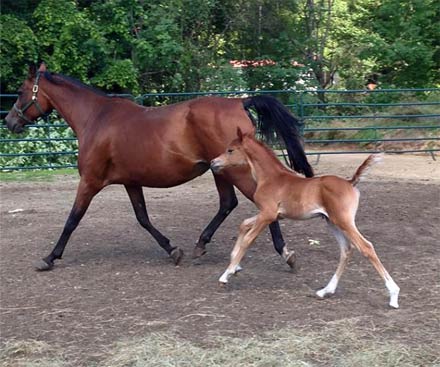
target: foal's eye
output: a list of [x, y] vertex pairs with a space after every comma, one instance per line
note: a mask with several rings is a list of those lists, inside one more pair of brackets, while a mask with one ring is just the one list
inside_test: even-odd
[[231, 153], [235, 150], [231, 149], [228, 149], [227, 152], [229, 153]]

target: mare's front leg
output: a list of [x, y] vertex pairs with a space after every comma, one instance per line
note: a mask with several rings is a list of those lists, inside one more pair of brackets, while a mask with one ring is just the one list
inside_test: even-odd
[[206, 244], [210, 242], [213, 235], [226, 218], [238, 204], [238, 201], [232, 184], [230, 183], [222, 176], [214, 174], [215, 183], [219, 194], [220, 206], [218, 212], [203, 231], [193, 251], [193, 258], [195, 259], [200, 257], [206, 253]]
[[225, 284], [227, 283], [230, 276], [241, 269], [239, 265], [247, 250], [250, 246], [255, 240], [258, 236], [273, 220], [266, 218], [260, 213], [256, 216], [244, 220], [240, 226], [240, 232], [235, 245], [231, 253], [231, 259], [230, 263], [228, 267], [222, 275], [219, 280], [220, 283]]
[[92, 199], [101, 189], [101, 187], [97, 187], [89, 184], [83, 179], [81, 179], [77, 189], [76, 198], [72, 209], [65, 224], [63, 231], [56, 245], [50, 254], [43, 259], [38, 261], [34, 264], [37, 270], [43, 271], [46, 270], [51, 270], [54, 266], [54, 259], [61, 259], [63, 252], [72, 233], [76, 228], [87, 210]]
[[128, 194], [134, 210], [137, 219], [141, 226], [147, 230], [154, 238], [158, 243], [169, 255], [177, 266], [179, 264], [183, 256], [183, 252], [180, 248], [176, 247], [172, 247], [170, 244], [170, 240], [166, 237], [153, 226], [150, 221], [147, 213], [145, 201], [143, 193], [141, 186], [125, 186], [126, 190]]

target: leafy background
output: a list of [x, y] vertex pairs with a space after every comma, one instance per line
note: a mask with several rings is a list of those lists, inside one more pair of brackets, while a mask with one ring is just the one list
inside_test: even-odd
[[[250, 89], [298, 89], [310, 87], [329, 88], [362, 88], [370, 77], [383, 86], [410, 87], [439, 86], [438, 72], [440, 63], [439, 2], [435, 0], [284, 0], [161, 0], [154, 1], [118, 0], [43, 0], [39, 1], [3, 0], [1, 22], [2, 26], [0, 62], [3, 92], [14, 92], [26, 74], [26, 64], [31, 61], [45, 60], [51, 70], [75, 77], [111, 92], [137, 94], [149, 92], [172, 92]], [[260, 68], [249, 68], [244, 72], [231, 67], [229, 60], [260, 60], [273, 59], [277, 64]]]

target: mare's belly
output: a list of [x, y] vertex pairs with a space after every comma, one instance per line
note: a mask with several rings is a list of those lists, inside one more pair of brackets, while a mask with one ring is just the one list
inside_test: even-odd
[[109, 176], [110, 180], [109, 184], [114, 184], [135, 185], [148, 187], [163, 188], [174, 187], [189, 181], [205, 173], [209, 168], [209, 164], [200, 160], [199, 162], [193, 162], [190, 164], [184, 164], [168, 166], [157, 166], [153, 165], [141, 167], [133, 167], [130, 169], [115, 169]]

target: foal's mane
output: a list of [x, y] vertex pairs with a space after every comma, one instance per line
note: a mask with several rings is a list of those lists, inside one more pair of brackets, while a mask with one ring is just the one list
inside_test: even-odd
[[72, 77], [66, 76], [61, 74], [45, 71], [44, 73], [44, 77], [50, 82], [57, 85], [62, 85], [66, 83], [70, 83], [76, 86], [90, 91], [98, 95], [107, 97], [112, 98], [112, 97], [105, 93], [100, 90], [86, 84]]
[[244, 147], [248, 157], [248, 159], [253, 159], [258, 160], [259, 157], [258, 157], [254, 155], [249, 155], [245, 146], [244, 145], [245, 140], [251, 141], [264, 150], [268, 157], [269, 157], [280, 166], [285, 168], [285, 167], [279, 160], [277, 156], [274, 151], [267, 146], [267, 145], [260, 141], [255, 138], [255, 137], [251, 135], [247, 135], [243, 137], [243, 143], [242, 141], [243, 147]]

